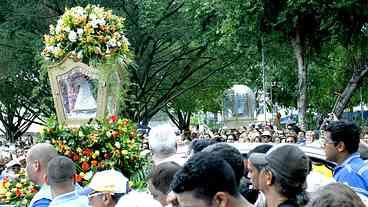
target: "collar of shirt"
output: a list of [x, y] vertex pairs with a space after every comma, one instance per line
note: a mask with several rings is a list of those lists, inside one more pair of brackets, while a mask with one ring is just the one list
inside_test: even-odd
[[333, 174], [335, 175], [337, 172], [339, 170], [345, 166], [346, 165], [354, 161], [354, 159], [359, 158], [360, 158], [360, 154], [357, 152], [352, 154], [341, 164], [336, 166], [336, 167]]
[[73, 192], [66, 193], [55, 197], [52, 201], [52, 203], [56, 204], [64, 201], [68, 201], [76, 199], [78, 196], [77, 192], [75, 191], [71, 191]]
[[50, 186], [46, 185], [42, 185], [40, 189], [32, 199], [29, 206], [32, 206], [34, 202], [38, 201], [39, 200], [44, 198], [45, 199], [52, 200], [52, 198]]

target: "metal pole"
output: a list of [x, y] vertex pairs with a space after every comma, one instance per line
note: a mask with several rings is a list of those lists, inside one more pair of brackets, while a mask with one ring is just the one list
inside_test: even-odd
[[271, 120], [275, 119], [274, 118], [274, 114], [273, 111], [274, 113], [273, 106], [273, 98], [272, 94], [273, 84], [271, 80], [270, 82], [270, 93], [271, 107]]
[[360, 88], [360, 99], [361, 113], [361, 119], [363, 123], [364, 117], [363, 108], [363, 104], [362, 89], [362, 85]]
[[263, 100], [264, 114], [265, 124], [266, 122], [266, 92], [266, 77], [265, 64], [264, 43], [263, 36], [261, 39], [261, 45], [262, 49], [261, 50], [262, 60], [262, 64], [263, 80]]

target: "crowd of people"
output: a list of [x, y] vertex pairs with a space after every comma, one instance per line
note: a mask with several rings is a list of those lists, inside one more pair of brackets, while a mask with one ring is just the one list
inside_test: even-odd
[[[361, 207], [368, 203], [368, 162], [364, 161], [358, 152], [361, 136], [361, 129], [355, 124], [344, 121], [332, 121], [324, 129], [324, 136], [319, 139], [315, 131], [297, 132], [291, 127], [281, 133], [269, 126], [261, 127], [253, 127], [230, 131], [194, 136], [192, 141], [188, 145], [188, 153], [179, 153], [183, 143], [179, 143], [174, 131], [167, 127], [158, 127], [151, 130], [148, 140], [144, 144], [150, 151], [146, 154], [154, 161], [147, 179], [148, 186], [145, 192], [135, 191], [129, 188], [129, 180], [120, 172], [114, 169], [97, 172], [86, 187], [82, 187], [75, 182], [76, 167], [72, 160], [64, 156], [59, 155], [53, 146], [47, 143], [34, 144], [27, 152], [25, 163], [28, 178], [33, 182], [41, 187], [30, 203], [29, 207], [88, 207], [157, 207], [171, 206], [190, 207], [246, 207], [250, 206], [263, 207], [333, 207], [342, 206]], [[314, 144], [318, 142], [319, 147], [323, 148], [326, 154], [326, 159], [337, 164], [330, 179], [316, 174], [314, 163], [297, 144]], [[263, 142], [248, 152], [242, 154], [234, 145], [227, 142], [254, 142], [257, 138]], [[294, 139], [292, 142], [287, 141], [292, 134]], [[323, 178], [315, 183], [318, 176]], [[275, 142], [276, 138], [280, 138], [280, 142]]]
[[27, 152], [32, 145], [31, 139], [28, 137], [24, 138], [22, 138], [19, 140], [14, 144], [13, 145], [4, 141], [0, 141], [0, 180], [6, 177], [11, 180], [15, 179], [20, 171], [20, 170], [26, 166], [26, 156]]
[[284, 129], [279, 129], [271, 125], [253, 124], [249, 126], [236, 129], [208, 130], [200, 132], [193, 132], [190, 137], [192, 139], [212, 139], [218, 142], [239, 143], [296, 143], [305, 145], [320, 146], [322, 145], [319, 141], [320, 134], [320, 130], [314, 130], [304, 131], [295, 125], [289, 125]]

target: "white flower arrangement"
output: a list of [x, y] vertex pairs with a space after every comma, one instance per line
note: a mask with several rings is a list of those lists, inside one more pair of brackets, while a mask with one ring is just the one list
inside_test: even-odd
[[88, 5], [84, 8], [79, 6], [67, 9], [57, 22], [56, 26], [50, 24], [50, 29], [49, 34], [45, 35], [44, 38], [45, 47], [42, 52], [45, 59], [54, 62], [60, 61], [69, 55], [73, 55], [74, 57], [87, 64], [91, 61], [98, 61], [102, 62], [108, 58], [117, 55], [124, 58], [130, 57], [129, 43], [124, 33], [124, 18], [112, 14], [112, 10], [105, 10], [104, 8], [92, 5]]

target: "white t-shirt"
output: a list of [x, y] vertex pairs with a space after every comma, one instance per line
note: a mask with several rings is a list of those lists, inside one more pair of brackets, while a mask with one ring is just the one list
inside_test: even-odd
[[152, 197], [152, 195], [146, 192], [142, 192], [132, 191], [122, 197], [121, 197], [115, 207], [162, 207], [160, 203]]

